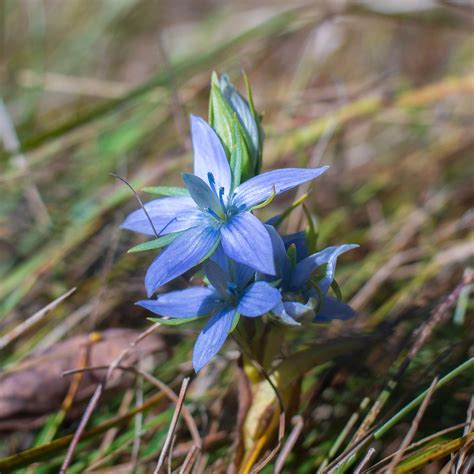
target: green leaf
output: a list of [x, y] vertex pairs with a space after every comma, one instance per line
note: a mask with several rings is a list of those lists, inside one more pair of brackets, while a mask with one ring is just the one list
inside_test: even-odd
[[196, 316], [198, 317], [182, 318], [171, 318], [167, 319], [161, 318], [146, 318], [150, 321], [155, 322], [153, 323], [158, 323], [169, 326], [176, 326], [201, 319], [206, 316]]
[[189, 192], [186, 188], [171, 186], [155, 186], [151, 187], [146, 187], [142, 190], [147, 193], [162, 196], [189, 196]]
[[135, 246], [128, 250], [128, 253], [132, 253], [158, 249], [168, 245], [174, 241], [182, 232], [173, 232], [175, 233], [170, 233], [152, 240]]

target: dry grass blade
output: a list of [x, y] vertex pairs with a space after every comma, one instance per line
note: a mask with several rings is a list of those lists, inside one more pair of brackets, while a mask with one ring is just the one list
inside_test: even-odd
[[176, 427], [179, 417], [180, 412], [181, 412], [188, 387], [190, 380], [189, 376], [183, 380], [174, 412], [167, 435], [156, 466], [152, 474], [159, 474], [162, 468], [166, 457], [170, 448]]
[[360, 474], [365, 471], [364, 470], [370, 461], [370, 460], [375, 453], [376, 452], [375, 448], [371, 447], [367, 452], [364, 457], [359, 464], [354, 470], [354, 474]]
[[2, 350], [25, 332], [40, 322], [45, 315], [63, 301], [76, 291], [76, 288], [72, 288], [67, 292], [56, 299], [41, 309], [18, 325], [9, 332], [0, 338], [0, 350]]
[[397, 453], [392, 460], [387, 468], [387, 474], [394, 474], [396, 467], [400, 462], [407, 449], [411, 443], [418, 429], [421, 420], [428, 406], [434, 392], [437, 383], [439, 378], [435, 377], [432, 382], [430, 387], [423, 401], [414, 418], [409, 430], [404, 438], [400, 447]]
[[156, 329], [160, 324], [156, 323], [142, 333], [130, 344], [128, 348], [124, 349], [121, 353], [108, 368], [107, 372], [102, 382], [98, 384], [88, 404], [70, 444], [63, 463], [60, 470], [60, 474], [65, 474], [65, 473], [73, 458], [75, 450], [86, 427], [88, 422], [94, 411], [105, 388], [114, 370], [126, 356], [131, 351], [135, 348], [137, 344]]
[[[163, 382], [150, 374], [142, 370], [132, 366], [122, 366], [120, 365], [115, 367], [116, 370], [128, 371], [142, 377], [163, 392], [170, 401], [177, 404], [179, 400], [179, 398], [171, 388]], [[203, 446], [203, 442], [201, 438], [196, 424], [190, 412], [184, 404], [182, 408], [183, 415], [188, 427], [194, 443], [201, 450]], [[70, 375], [82, 372], [98, 370], [104, 369], [104, 370], [109, 368], [109, 366], [95, 366], [93, 367], [88, 367], [67, 371], [62, 375]]]
[[304, 419], [300, 416], [296, 416], [293, 420], [294, 427], [290, 433], [286, 442], [277, 458], [275, 463], [274, 474], [278, 474], [282, 472], [285, 462], [291, 452], [297, 441], [303, 429], [304, 425]]

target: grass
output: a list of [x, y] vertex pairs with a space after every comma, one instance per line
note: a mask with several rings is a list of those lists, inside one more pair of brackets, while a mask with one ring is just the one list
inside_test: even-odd
[[[240, 3], [198, 7], [190, 2], [109, 1], [86, 3], [74, 0], [62, 3], [6, 0], [1, 4], [0, 77], [4, 110], [0, 118], [0, 189], [0, 336], [2, 357], [0, 379], [0, 472], [46, 473], [59, 471], [94, 388], [103, 380], [84, 373], [43, 410], [33, 390], [16, 412], [7, 396], [8, 377], [18, 377], [18, 399], [35, 383], [27, 369], [52, 370], [73, 353], [78, 357], [56, 372], [88, 366], [87, 354], [97, 357], [100, 346], [109, 348], [98, 365], [108, 366], [150, 323], [145, 312], [132, 304], [143, 297], [143, 276], [151, 254], [126, 251], [144, 241], [118, 229], [121, 219], [137, 205], [129, 189], [109, 174], [116, 173], [127, 178], [136, 189], [180, 184], [179, 172], [192, 166], [186, 126], [189, 111], [205, 117], [211, 71], [227, 71], [239, 86], [244, 86], [239, 72], [243, 67], [251, 80], [257, 108], [264, 112], [265, 141], [264, 168], [330, 163], [332, 169], [313, 186], [305, 203], [317, 221], [320, 246], [352, 242], [361, 247], [342, 259], [337, 274], [344, 297], [360, 312], [355, 320], [316, 326], [313, 334], [289, 334], [286, 345], [303, 351], [311, 343], [315, 364], [309, 364], [293, 425], [288, 419], [279, 457], [263, 468], [265, 473], [282, 464], [284, 472], [341, 472], [386, 470], [412, 427], [414, 435], [392, 472], [449, 472], [450, 467], [472, 464], [472, 316], [473, 216], [472, 212], [474, 68], [470, 13], [445, 3], [425, 11], [406, 10], [393, 13], [351, 2], [341, 11], [321, 5], [291, 9], [277, 1], [264, 8]], [[154, 472], [177, 405], [144, 376], [116, 373], [114, 383], [96, 403], [67, 472]], [[202, 450], [193, 449], [193, 440], [181, 415], [170, 448], [170, 466], [178, 472], [224, 472], [232, 456], [238, 405], [235, 345], [230, 341], [216, 361], [191, 382], [184, 399], [204, 442]], [[157, 328], [161, 346], [132, 363], [178, 392], [183, 379], [190, 374], [189, 359], [197, 326]], [[260, 212], [262, 217], [284, 210], [295, 198], [289, 194]], [[296, 209], [287, 221], [288, 232], [305, 224], [305, 214]], [[128, 340], [108, 338], [113, 327], [134, 331]], [[47, 359], [43, 351], [57, 349], [60, 343], [70, 344], [62, 355]], [[21, 147], [14, 146], [7, 122], [12, 122]], [[46, 311], [41, 310], [73, 288], [77, 289]], [[86, 335], [86, 346], [70, 342], [75, 335]], [[426, 397], [426, 405], [415, 425], [415, 414]], [[39, 390], [53, 390], [53, 378]]]

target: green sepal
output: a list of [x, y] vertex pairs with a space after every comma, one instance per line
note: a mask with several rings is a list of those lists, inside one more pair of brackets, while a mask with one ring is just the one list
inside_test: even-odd
[[127, 253], [132, 253], [153, 250], [161, 248], [168, 245], [174, 241], [182, 232], [173, 232], [175, 233], [170, 233], [150, 241], [145, 242], [137, 245], [129, 249]]
[[270, 204], [273, 200], [276, 195], [276, 192], [275, 187], [273, 187], [271, 195], [263, 202], [250, 208], [250, 211], [254, 211], [252, 210], [263, 208]]
[[233, 332], [235, 330], [240, 319], [240, 313], [239, 313], [236, 311], [234, 315], [231, 327], [229, 331], [229, 334]]
[[338, 301], [342, 301], [342, 292], [340, 287], [336, 280], [334, 279], [331, 284], [331, 287]]
[[161, 318], [146, 318], [150, 321], [155, 322], [153, 323], [158, 323], [169, 326], [175, 326], [183, 324], [190, 322], [195, 321], [204, 317], [206, 316], [196, 316], [198, 317], [182, 318], [171, 318], [167, 319]]
[[307, 198], [309, 194], [307, 192], [297, 199], [286, 209], [278, 216], [278, 218], [273, 225], [277, 230], [280, 224], [281, 225], [284, 220], [291, 214], [291, 212], [304, 202]]
[[179, 197], [186, 196], [184, 197], [190, 196], [189, 192], [186, 188], [171, 186], [154, 186], [150, 187], [146, 187], [142, 190], [147, 193], [162, 196], [169, 196], [173, 197], [177, 196]]
[[292, 268], [295, 268], [297, 263], [297, 251], [296, 246], [294, 243], [290, 245], [287, 250], [287, 254], [289, 258]]
[[306, 237], [306, 241], [307, 247], [310, 253], [315, 252], [317, 243], [318, 235], [313, 217], [305, 204], [303, 204], [303, 210], [307, 219], [307, 227], [305, 231]]

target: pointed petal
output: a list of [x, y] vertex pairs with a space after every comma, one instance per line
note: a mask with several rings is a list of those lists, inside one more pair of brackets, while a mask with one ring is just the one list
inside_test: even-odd
[[269, 198], [275, 190], [276, 195], [280, 194], [297, 186], [305, 182], [316, 178], [327, 170], [329, 166], [324, 166], [320, 168], [308, 169], [291, 168], [275, 170], [262, 174], [256, 176], [244, 182], [235, 190], [232, 202], [235, 207], [242, 210], [249, 209], [263, 202]]
[[318, 267], [325, 264], [327, 265], [325, 276], [318, 284], [324, 295], [331, 285], [334, 278], [336, 264], [338, 256], [345, 252], [358, 247], [358, 245], [348, 244], [329, 247], [306, 258], [297, 264], [292, 281], [292, 286], [295, 288], [299, 288], [305, 285], [308, 281], [313, 271]]
[[235, 308], [226, 307], [211, 317], [208, 322], [199, 335], [196, 341], [193, 352], [193, 366], [195, 371], [197, 372], [210, 361], [210, 359], [216, 355], [224, 343], [231, 328], [235, 312]]
[[209, 313], [219, 305], [220, 301], [217, 294], [213, 289], [201, 287], [192, 287], [183, 290], [170, 292], [159, 295], [156, 300], [143, 300], [136, 303], [137, 305], [147, 309], [158, 315], [174, 318], [188, 318], [198, 316], [203, 316]]
[[145, 279], [145, 284], [149, 298], [156, 289], [187, 271], [198, 264], [212, 252], [219, 240], [219, 231], [209, 226], [201, 226], [190, 229], [182, 234], [162, 252], [158, 256], [152, 263], [147, 272]]
[[203, 265], [204, 272], [210, 283], [219, 293], [223, 297], [227, 297], [227, 286], [229, 282], [229, 276], [225, 270], [212, 259], [208, 259]]
[[236, 262], [232, 262], [234, 268], [235, 278], [235, 282], [239, 290], [243, 290], [255, 277], [255, 272], [252, 268], [247, 265]]
[[266, 229], [270, 236], [272, 244], [272, 248], [276, 269], [276, 276], [282, 279], [282, 287], [285, 287], [285, 283], [290, 280], [289, 279], [291, 275], [291, 266], [282, 237], [278, 233], [274, 227], [269, 225], [265, 225]]
[[217, 197], [206, 182], [203, 181], [200, 177], [187, 173], [183, 173], [183, 180], [192, 198], [201, 210], [205, 211], [210, 207], [216, 214], [223, 213]]
[[191, 128], [194, 156], [194, 174], [203, 180], [208, 184], [208, 173], [212, 173], [214, 177], [217, 187], [224, 187], [227, 196], [231, 187], [231, 173], [229, 164], [223, 147], [218, 136], [210, 126], [201, 118], [191, 114]]
[[[148, 202], [144, 206], [153, 223], [158, 234], [166, 234], [181, 231], [195, 226], [201, 224], [205, 217], [190, 197], [165, 197]], [[138, 209], [127, 216], [127, 217], [120, 227], [136, 232], [154, 236], [155, 234], [151, 225], [143, 209]]]
[[325, 296], [322, 301], [320, 308], [316, 317], [314, 321], [321, 322], [329, 321], [334, 319], [345, 320], [349, 319], [355, 316], [356, 312], [348, 305], [334, 298], [329, 296]]
[[240, 290], [243, 290], [255, 276], [255, 270], [246, 265], [237, 262], [229, 259], [224, 252], [222, 244], [219, 244], [212, 256], [210, 260], [218, 265], [222, 269], [226, 276], [227, 281], [232, 280]]
[[253, 215], [249, 212], [245, 212], [236, 215], [221, 228], [222, 245], [225, 253], [230, 258], [240, 263], [245, 264], [254, 269], [263, 273], [271, 275], [275, 275], [275, 267], [273, 257], [272, 246], [270, 237], [264, 225]]
[[281, 296], [279, 291], [265, 282], [259, 281], [249, 286], [242, 296], [237, 307], [237, 311], [244, 316], [251, 317], [257, 317], [269, 311], [281, 302]]

